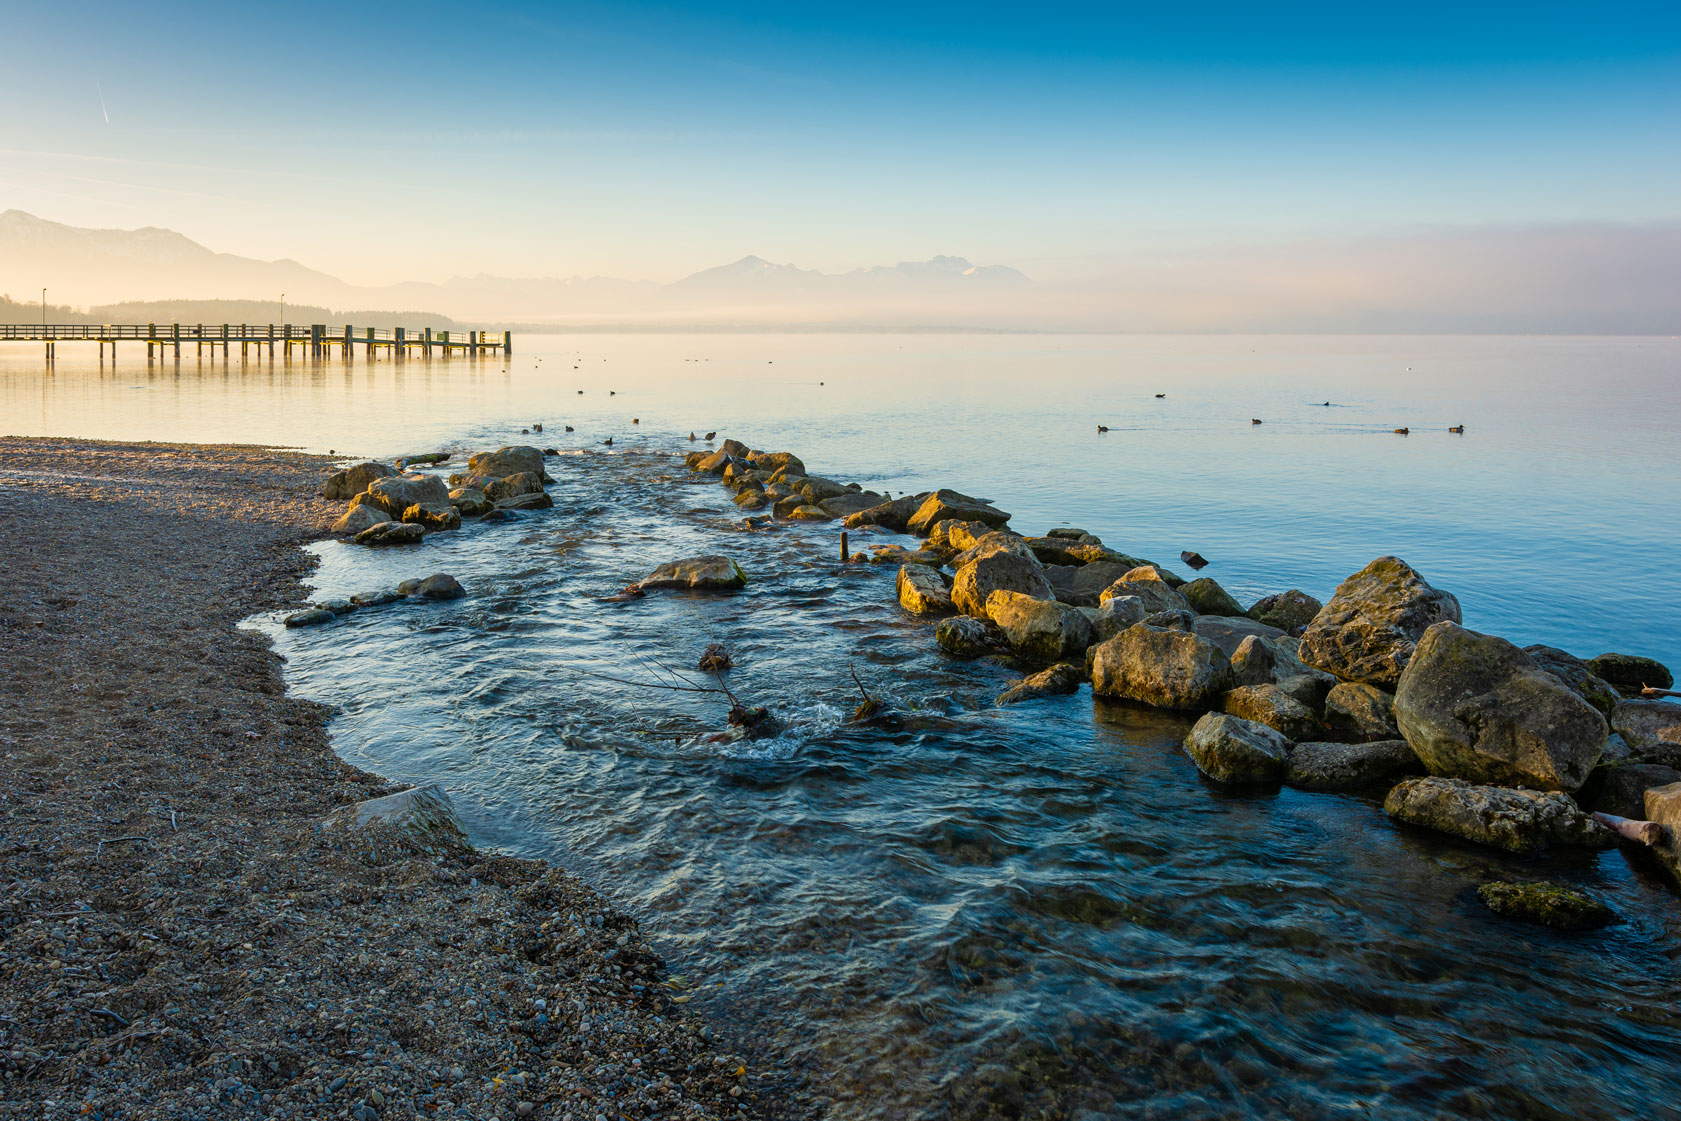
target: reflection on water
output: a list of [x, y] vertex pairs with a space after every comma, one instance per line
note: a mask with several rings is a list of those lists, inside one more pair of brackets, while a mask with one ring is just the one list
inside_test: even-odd
[[[364, 611], [317, 630], [276, 633], [296, 689], [343, 707], [333, 729], [341, 752], [392, 778], [444, 781], [458, 796], [476, 840], [568, 865], [635, 909], [711, 1008], [774, 1059], [794, 1062], [835, 1117], [1653, 1117], [1674, 1098], [1677, 903], [1655, 875], [1612, 854], [1525, 861], [1394, 828], [1371, 798], [1293, 793], [1241, 797], [1209, 788], [1180, 750], [1185, 721], [1077, 695], [994, 709], [1010, 667], [948, 662], [893, 602], [891, 569], [836, 566], [833, 525], [739, 532], [725, 492], [680, 470], [690, 427], [798, 450], [813, 469], [901, 492], [943, 482], [998, 499], [1028, 531], [1072, 521], [1128, 552], [1168, 560], [1189, 546], [1243, 599], [1296, 584], [1320, 595], [1377, 552], [1397, 552], [1463, 600], [1469, 625], [1591, 654], [1612, 646], [1678, 661], [1669, 496], [1681, 482], [1674, 340], [599, 337], [527, 340], [508, 369], [444, 363], [235, 371], [42, 371], [0, 354], [0, 405], [8, 431], [283, 442], [373, 454], [501, 444], [543, 420], [557, 507], [506, 526], [470, 526], [407, 551], [319, 545], [323, 595], [370, 591], [437, 570], [460, 576], [469, 599]], [[1560, 877], [1600, 892], [1628, 921], [1575, 937], [1498, 921], [1474, 900], [1474, 886], [1495, 875]], [[789, 721], [778, 739], [730, 748], [692, 742], [723, 722], [716, 698], [603, 681], [689, 667], [712, 640], [734, 653], [731, 688]], [[664, 558], [728, 551], [754, 576], [741, 595], [602, 601]], [[901, 717], [889, 725], [851, 726], [851, 666]]]

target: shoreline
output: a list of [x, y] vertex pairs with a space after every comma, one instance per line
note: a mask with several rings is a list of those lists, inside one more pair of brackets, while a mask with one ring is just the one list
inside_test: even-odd
[[0, 517], [16, 530], [0, 538], [0, 671], [8, 704], [0, 729], [0, 989], [0, 1118], [449, 1117], [773, 1117], [778, 1072], [757, 1072], [715, 1043], [631, 918], [566, 871], [378, 825], [347, 833], [320, 827], [336, 809], [401, 789], [338, 758], [327, 737], [328, 708], [287, 695], [278, 654], [241, 620], [304, 600], [299, 581], [314, 565], [299, 546], [325, 536], [338, 507], [317, 497], [338, 460], [265, 447], [0, 437]]

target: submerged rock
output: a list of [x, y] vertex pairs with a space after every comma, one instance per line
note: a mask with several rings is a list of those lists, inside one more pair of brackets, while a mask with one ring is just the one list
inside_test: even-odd
[[955, 657], [971, 660], [999, 652], [1007, 646], [1003, 634], [989, 621], [969, 616], [956, 616], [941, 620], [936, 629], [936, 642], [943, 650]]
[[553, 508], [554, 504], [552, 496], [545, 492], [540, 492], [513, 496], [498, 500], [495, 504], [495, 509], [499, 511], [512, 511], [534, 509], [546, 509]]
[[1431, 773], [1481, 782], [1523, 785], [1545, 790], [1574, 790], [1581, 786], [1601, 756], [1608, 728], [1601, 714], [1509, 641], [1465, 629], [1453, 622], [1438, 622], [1425, 632], [1401, 677], [1393, 705], [1398, 728]]
[[1226, 617], [1241, 616], [1245, 613], [1240, 605], [1215, 579], [1203, 577], [1188, 582], [1178, 589], [1194, 611], [1201, 615], [1210, 615]]
[[1423, 774], [1424, 767], [1405, 740], [1393, 740], [1354, 744], [1322, 742], [1300, 742], [1293, 747], [1285, 781], [1293, 787], [1316, 791], [1339, 791], [1391, 785], [1401, 777]]
[[1302, 635], [1299, 651], [1303, 662], [1343, 679], [1394, 688], [1425, 631], [1436, 622], [1461, 622], [1459, 601], [1451, 594], [1431, 587], [1416, 571], [1395, 556], [1381, 556], [1341, 583], [1329, 603], [1318, 613]]
[[900, 567], [897, 579], [897, 591], [900, 604], [908, 612], [919, 615], [948, 615], [954, 611], [947, 580], [937, 569], [923, 564], [905, 564]]
[[1395, 786], [1385, 799], [1385, 811], [1393, 818], [1517, 853], [1533, 853], [1554, 844], [1598, 848], [1610, 847], [1614, 842], [1613, 835], [1580, 810], [1567, 794], [1475, 784], [1458, 779], [1431, 776], [1406, 780]]
[[520, 472], [490, 481], [483, 489], [486, 497], [493, 502], [508, 498], [529, 494], [541, 493], [544, 489], [543, 476], [532, 472]]
[[833, 519], [831, 515], [819, 506], [808, 504], [800, 504], [780, 515], [788, 520], [801, 521], [824, 521]]
[[330, 500], [347, 500], [365, 491], [375, 479], [397, 475], [395, 467], [376, 461], [363, 461], [330, 475], [323, 488], [323, 497]]
[[675, 588], [705, 591], [719, 591], [734, 590], [745, 586], [748, 581], [747, 575], [735, 561], [722, 555], [706, 555], [682, 559], [662, 564], [639, 583], [643, 589]]
[[1284, 774], [1289, 755], [1289, 742], [1277, 731], [1262, 724], [1225, 713], [1209, 713], [1200, 718], [1184, 742], [1184, 749], [1203, 773], [1216, 781], [1237, 785], [1276, 785]]
[[1583, 892], [1562, 884], [1492, 881], [1478, 888], [1478, 896], [1489, 909], [1503, 916], [1567, 931], [1580, 931], [1601, 928], [1618, 917], [1611, 908]]
[[1092, 625], [1077, 608], [1051, 600], [1040, 599], [1013, 591], [999, 590], [988, 595], [986, 606], [987, 616], [1003, 632], [1013, 652], [1030, 661], [1049, 663], [1081, 658], [1093, 639]]
[[1394, 715], [1394, 695], [1375, 686], [1361, 683], [1340, 682], [1331, 688], [1324, 701], [1324, 717], [1326, 726], [1336, 738], [1354, 743], [1390, 740], [1401, 737]]
[[1626, 654], [1606, 653], [1591, 659], [1586, 665], [1592, 673], [1605, 680], [1625, 694], [1638, 696], [1643, 686], [1666, 690], [1673, 687], [1674, 679], [1670, 670], [1661, 663], [1649, 658]]
[[1085, 676], [1078, 667], [1067, 663], [1061, 663], [1029, 676], [1015, 683], [995, 700], [995, 705], [1004, 706], [1046, 696], [1076, 693]]
[[355, 535], [370, 527], [388, 522], [392, 520], [382, 509], [368, 505], [355, 505], [348, 508], [344, 514], [332, 524], [331, 531], [336, 534]]
[[1291, 590], [1261, 598], [1246, 612], [1236, 612], [1232, 614], [1246, 614], [1254, 620], [1293, 635], [1308, 626], [1323, 607], [1322, 603], [1314, 597], [1298, 590]]
[[358, 608], [366, 608], [382, 606], [402, 600], [403, 596], [395, 592], [383, 590], [375, 592], [354, 594], [350, 598], [350, 602]]
[[421, 525], [396, 522], [385, 522], [370, 527], [356, 534], [353, 540], [356, 544], [376, 547], [418, 544], [423, 540], [426, 531]]
[[1091, 649], [1091, 673], [1094, 695], [1130, 700], [1161, 708], [1200, 711], [1218, 707], [1222, 695], [1230, 686], [1230, 663], [1224, 653], [1210, 641], [1187, 631], [1155, 628], [1141, 622]]
[[[456, 578], [449, 574], [438, 573], [419, 580], [411, 591], [407, 593], [434, 600], [446, 600], [464, 597], [467, 593]], [[399, 591], [403, 590], [400, 585]]]
[[1313, 739], [1323, 731], [1323, 727], [1311, 709], [1275, 685], [1269, 683], [1235, 688], [1226, 693], [1223, 709], [1226, 713], [1270, 727], [1292, 741]]

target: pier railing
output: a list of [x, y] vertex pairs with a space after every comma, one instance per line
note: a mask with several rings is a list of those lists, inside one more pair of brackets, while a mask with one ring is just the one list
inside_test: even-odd
[[348, 359], [359, 344], [370, 357], [379, 349], [387, 349], [400, 358], [411, 352], [478, 355], [490, 353], [511, 354], [511, 331], [407, 329], [315, 324], [41, 324], [0, 324], [0, 341], [44, 341], [52, 358], [56, 343], [67, 341], [94, 342], [114, 348], [119, 341], [145, 342], [149, 358], [157, 348], [171, 347], [178, 358], [182, 343], [194, 345], [201, 354], [207, 345], [213, 349], [219, 344], [225, 357], [232, 345], [239, 344], [243, 356], [251, 346], [267, 346], [270, 357], [278, 343], [289, 356], [295, 346], [314, 356], [324, 356], [336, 349]]

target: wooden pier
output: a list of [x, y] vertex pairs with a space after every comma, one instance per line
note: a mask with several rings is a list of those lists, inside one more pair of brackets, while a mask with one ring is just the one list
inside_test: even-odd
[[402, 327], [388, 328], [316, 325], [173, 324], [0, 324], [0, 341], [43, 342], [49, 362], [56, 357], [56, 343], [70, 341], [99, 343], [101, 362], [108, 344], [114, 361], [118, 342], [145, 343], [148, 362], [171, 353], [179, 361], [183, 344], [191, 345], [201, 358], [207, 347], [213, 358], [219, 346], [224, 362], [237, 344], [242, 361], [250, 356], [250, 347], [272, 359], [278, 345], [282, 358], [292, 358], [294, 348], [309, 358], [330, 358], [336, 348], [340, 357], [349, 361], [360, 345], [370, 361], [382, 349], [399, 360], [416, 353], [426, 357], [463, 355], [472, 358], [511, 354], [511, 331], [436, 331], [426, 328], [411, 332]]

